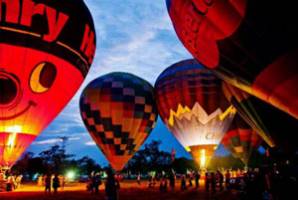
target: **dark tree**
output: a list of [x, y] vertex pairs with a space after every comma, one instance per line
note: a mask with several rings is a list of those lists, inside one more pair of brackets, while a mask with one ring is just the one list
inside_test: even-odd
[[34, 154], [29, 152], [23, 155], [21, 159], [13, 166], [12, 171], [13, 173], [26, 175], [27, 178], [32, 179], [35, 174], [41, 174], [52, 173], [65, 174], [66, 170], [73, 169], [77, 170], [82, 175], [89, 175], [93, 171], [100, 171], [101, 167], [92, 159], [88, 157], [84, 157], [77, 160], [72, 158], [75, 156], [65, 153], [63, 146], [62, 149], [59, 145], [55, 145], [46, 150], [41, 152], [38, 156], [34, 156]]
[[141, 173], [152, 171], [152, 170], [156, 171], [164, 171], [169, 169], [171, 165], [172, 160], [171, 159], [171, 154], [167, 152], [161, 151], [159, 148], [161, 141], [153, 141], [150, 143], [145, 145], [145, 147], [137, 152], [136, 153], [127, 165], [126, 170], [128, 170], [134, 173], [143, 172]]
[[82, 158], [78, 160], [77, 159], [78, 166], [80, 169], [81, 174], [83, 174], [90, 175], [92, 172], [97, 171], [101, 171], [102, 169], [100, 165], [98, 164], [92, 159], [87, 156], [86, 156]]
[[180, 174], [185, 174], [189, 169], [194, 170], [198, 170], [196, 163], [192, 160], [190, 160], [186, 158], [182, 157], [184, 158], [176, 158], [172, 164], [172, 167], [175, 171], [176, 172]]

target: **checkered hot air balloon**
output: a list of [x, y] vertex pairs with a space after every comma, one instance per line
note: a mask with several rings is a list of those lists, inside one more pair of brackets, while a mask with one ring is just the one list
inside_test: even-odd
[[81, 116], [85, 125], [93, 139], [104, 154], [114, 169], [120, 171], [134, 154], [140, 147], [149, 135], [155, 125], [158, 114], [154, 98], [154, 94], [153, 87], [146, 81], [138, 77], [128, 73], [115, 72], [100, 77], [92, 81], [84, 90], [81, 96], [80, 101]]
[[226, 149], [236, 158], [238, 158], [247, 166], [249, 162], [251, 156], [254, 151], [257, 151], [261, 144], [263, 140], [262, 139], [257, 132], [252, 129], [240, 116], [237, 113], [229, 129], [223, 138], [221, 142], [225, 148]]
[[207, 67], [214, 70], [219, 77], [239, 88], [259, 98], [288, 113], [298, 119], [298, 92], [297, 88], [298, 82], [298, 14], [295, 1], [289, 0], [280, 1], [236, 0], [166, 0], [169, 14], [177, 34], [184, 45], [195, 58]]
[[[207, 166], [208, 162], [221, 140], [224, 134], [227, 130], [235, 114], [235, 110], [227, 100], [222, 91], [222, 81], [214, 76], [211, 71], [205, 68], [195, 60], [185, 60], [171, 66], [161, 73], [155, 84], [155, 95], [160, 116], [164, 122], [181, 144], [193, 154], [194, 159], [198, 162], [201, 167]], [[203, 157], [208, 157], [205, 159], [200, 159]], [[205, 162], [204, 166], [201, 165]]]

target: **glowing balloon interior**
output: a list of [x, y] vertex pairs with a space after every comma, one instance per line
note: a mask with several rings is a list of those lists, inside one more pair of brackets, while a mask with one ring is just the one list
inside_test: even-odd
[[212, 74], [210, 70], [204, 69], [196, 60], [186, 60], [173, 65], [166, 69], [158, 78], [155, 85], [155, 92], [159, 114], [165, 123], [181, 144], [185, 147], [193, 147], [203, 145], [208, 145], [215, 146], [219, 144], [224, 134], [227, 130], [234, 116], [236, 111], [226, 99], [222, 91], [221, 81]]
[[168, 11], [179, 39], [194, 57], [205, 66], [214, 70], [218, 76], [233, 85], [265, 101], [298, 119], [298, 92], [297, 88], [298, 82], [298, 23], [296, 23], [298, 15], [294, 1], [286, 0], [281, 2], [275, 1], [235, 0], [167, 0]]
[[81, 96], [80, 102], [81, 114], [83, 120], [90, 134], [98, 146], [102, 151], [114, 169], [118, 171], [122, 170], [126, 163], [140, 147], [149, 135], [155, 125], [157, 117], [157, 110], [154, 97], [153, 87], [146, 81], [131, 74], [118, 72], [120, 73], [111, 73], [98, 78], [92, 81], [84, 90]]
[[53, 1], [39, 0], [41, 1], [26, 0], [22, 1], [16, 0], [0, 1], [0, 96], [0, 167], [11, 167], [24, 151], [44, 128], [50, 123], [72, 97], [79, 87], [87, 73], [92, 62], [95, 50], [95, 32], [92, 18], [85, 4], [80, 0], [71, 1], [65, 0]]
[[190, 148], [190, 152], [194, 160], [197, 164], [202, 170], [207, 169], [208, 166], [210, 161], [212, 158], [217, 148], [217, 145], [199, 145], [195, 146], [188, 147]]

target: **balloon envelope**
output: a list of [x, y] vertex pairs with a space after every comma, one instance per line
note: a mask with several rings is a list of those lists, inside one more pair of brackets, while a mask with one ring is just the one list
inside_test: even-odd
[[287, 153], [293, 153], [297, 151], [298, 143], [297, 138], [295, 132], [298, 128], [298, 122], [296, 119], [263, 101], [242, 91], [235, 87], [229, 84], [225, 83], [223, 86], [223, 91], [227, 98], [236, 109], [239, 114], [243, 119], [248, 124], [257, 132], [270, 147], [275, 147], [281, 149]]
[[146, 81], [131, 74], [125, 73], [115, 72], [100, 77], [92, 81], [84, 90], [81, 96], [80, 103], [81, 115], [85, 125], [93, 139], [109, 161], [111, 165], [115, 170], [120, 171], [128, 161], [140, 147], [149, 135], [155, 125], [157, 117], [157, 110], [154, 97], [153, 87]]
[[0, 8], [0, 12], [1, 16], [0, 21], [0, 167], [8, 167], [12, 166], [30, 144], [37, 136], [55, 117], [72, 97], [79, 87], [84, 79], [91, 65], [95, 50], [95, 35], [93, 21], [89, 11], [82, 0], [69, 1], [69, 0], [50, 1], [42, 0], [38, 1], [28, 0], [24, 1], [12, 0], [10, 1], [1, 1]]
[[235, 109], [231, 105], [226, 99], [222, 91], [221, 80], [215, 77], [210, 70], [203, 68], [203, 66], [194, 60], [185, 60], [171, 66], [161, 73], [156, 82], [155, 87], [155, 92], [159, 114], [164, 122], [182, 145], [186, 148], [195, 149], [191, 147], [201, 146], [208, 146], [206, 145], [215, 146], [219, 144], [224, 134], [227, 130], [232, 120], [235, 113]]
[[238, 114], [257, 132], [270, 147], [274, 147], [276, 145], [273, 139], [268, 130], [264, 124], [262, 119], [259, 116], [257, 111], [255, 110], [254, 105], [251, 100], [253, 97], [247, 93], [227, 83], [223, 83], [223, 90], [226, 97], [237, 110]]
[[249, 162], [251, 156], [254, 151], [257, 151], [263, 141], [256, 131], [255, 131], [237, 114], [233, 120], [232, 124], [229, 128], [229, 129], [223, 138], [221, 142], [226, 149], [236, 158], [238, 158], [247, 166]]
[[195, 58], [207, 67], [214, 70], [219, 77], [239, 88], [261, 99], [290, 114], [298, 120], [298, 91], [296, 87], [298, 84], [298, 24], [296, 20], [298, 16], [294, 2], [290, 0], [282, 1], [232, 0], [167, 0], [168, 10], [177, 34], [184, 45], [192, 54]]

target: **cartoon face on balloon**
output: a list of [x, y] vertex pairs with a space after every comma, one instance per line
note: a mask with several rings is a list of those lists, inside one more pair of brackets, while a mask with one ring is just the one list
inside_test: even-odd
[[[54, 118], [62, 109], [75, 93], [84, 79], [91, 65], [95, 50], [95, 33], [92, 18], [87, 8], [84, 3], [80, 1], [75, 5], [63, 1], [54, 4], [47, 1], [36, 3], [30, 0], [25, 0], [22, 6], [16, 1], [7, 2], [4, 8], [6, 17], [1, 19], [0, 46], [0, 162], [0, 166], [11, 166], [28, 146], [37, 136]], [[30, 6], [34, 6], [35, 10], [30, 10]], [[80, 12], [81, 14], [80, 18], [75, 15]], [[13, 17], [18, 15], [18, 19]]]
[[211, 68], [213, 68], [217, 66], [219, 62], [219, 55], [218, 42], [222, 39], [227, 38], [235, 32], [239, 26], [245, 14], [246, 0], [194, 0], [167, 0], [167, 4], [170, 16], [174, 24], [175, 29], [179, 37], [188, 50], [203, 64]]
[[[26, 48], [7, 45], [1, 45], [1, 49], [6, 49], [5, 53], [1, 53], [0, 66], [6, 66], [6, 68], [0, 70], [0, 90], [1, 94], [0, 101], [0, 107], [1, 111], [0, 118], [0, 123], [6, 125], [0, 127], [17, 126], [22, 125], [22, 131], [29, 133], [35, 133], [40, 132], [42, 128], [46, 126], [49, 122], [64, 106], [66, 102], [68, 102], [83, 80], [82, 74], [75, 67], [64, 60], [55, 56], [50, 55], [46, 53]], [[2, 57], [10, 57], [13, 55], [19, 59], [2, 59]]]

